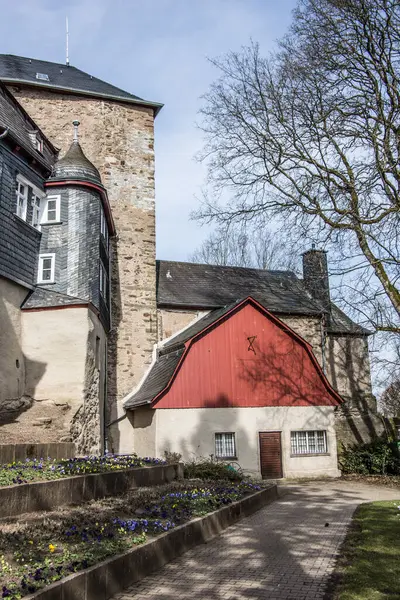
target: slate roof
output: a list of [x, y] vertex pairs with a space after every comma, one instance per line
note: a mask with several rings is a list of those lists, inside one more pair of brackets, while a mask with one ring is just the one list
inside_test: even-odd
[[[10, 137], [41, 165], [50, 170], [58, 152], [14, 97], [8, 91], [0, 81], [0, 135], [5, 130], [9, 130], [7, 137]], [[29, 134], [34, 131], [38, 132], [43, 141], [43, 153], [39, 152], [34, 146]]]
[[290, 314], [320, 314], [324, 310], [318, 302], [314, 300], [294, 273], [287, 271], [270, 271], [258, 269], [167, 261], [158, 261], [157, 270], [157, 302], [160, 307], [164, 306], [209, 309], [221, 307], [236, 301], [240, 298], [251, 296], [272, 312]]
[[366, 335], [371, 335], [374, 333], [368, 330], [360, 325], [351, 320], [350, 318], [333, 303], [331, 303], [330, 323], [328, 327], [328, 333], [339, 334]]
[[74, 140], [66, 153], [60, 160], [55, 163], [50, 180], [48, 181], [56, 181], [72, 179], [92, 182], [98, 185], [102, 185], [100, 174], [96, 167], [93, 165], [85, 155], [78, 141]]
[[184, 348], [182, 348], [164, 355], [160, 355], [151, 368], [147, 376], [139, 390], [124, 403], [124, 408], [129, 409], [150, 403], [168, 384], [177, 366], [184, 351]]
[[40, 287], [36, 287], [32, 294], [26, 300], [20, 308], [24, 309], [43, 308], [52, 307], [74, 305], [87, 305], [88, 301], [76, 297], [70, 296], [48, 289]]
[[[107, 98], [153, 107], [156, 115], [161, 108], [162, 104], [145, 100], [108, 83], [89, 74], [75, 67], [63, 64], [6, 54], [0, 54], [0, 81], [14, 83], [23, 83], [35, 86], [69, 91], [90, 96]], [[37, 73], [49, 76], [47, 80], [37, 79]]]
[[[327, 311], [307, 290], [303, 281], [290, 271], [269, 270], [169, 261], [157, 261], [157, 305], [163, 308], [210, 310], [226, 306], [250, 295], [272, 313], [278, 315], [320, 315]], [[354, 322], [332, 303], [331, 321], [329, 331], [338, 334], [368, 335], [370, 332]]]

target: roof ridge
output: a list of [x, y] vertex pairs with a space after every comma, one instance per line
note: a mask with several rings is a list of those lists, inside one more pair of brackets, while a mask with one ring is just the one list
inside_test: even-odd
[[293, 274], [296, 278], [300, 280], [297, 276], [294, 271], [289, 270], [277, 269], [264, 269], [257, 267], [248, 267], [232, 265], [220, 265], [209, 263], [201, 263], [186, 261], [179, 261], [163, 259], [157, 259], [158, 264], [165, 263], [169, 263], [186, 265], [195, 266], [200, 266], [216, 268], [233, 269], [239, 269], [247, 271], [254, 271], [266, 273], [278, 273]]

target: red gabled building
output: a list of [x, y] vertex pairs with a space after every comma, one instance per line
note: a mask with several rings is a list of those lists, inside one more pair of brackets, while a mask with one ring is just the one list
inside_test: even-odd
[[267, 477], [314, 475], [338, 475], [334, 421], [334, 411], [343, 401], [329, 383], [312, 351], [311, 345], [254, 299], [248, 298], [209, 313], [160, 346], [157, 357], [139, 389], [126, 400], [125, 408], [133, 413], [135, 448], [141, 454], [161, 455], [164, 450], [179, 452], [187, 459], [196, 456], [216, 454], [219, 458], [238, 462], [246, 470]]

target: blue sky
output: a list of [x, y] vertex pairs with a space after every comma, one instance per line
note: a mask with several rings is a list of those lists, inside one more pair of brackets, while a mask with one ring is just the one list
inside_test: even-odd
[[1, 27], [0, 52], [32, 57], [57, 62], [65, 61], [65, 15], [69, 16], [70, 38], [70, 62], [75, 66], [143, 98], [166, 104], [156, 120], [156, 192], [157, 214], [157, 257], [185, 261], [210, 230], [190, 220], [190, 212], [195, 206], [206, 176], [205, 168], [193, 158], [202, 146], [202, 134], [196, 127], [201, 98], [218, 74], [206, 58], [220, 56], [231, 50], [237, 50], [251, 39], [259, 42], [265, 52], [274, 48], [275, 40], [284, 34], [289, 25], [296, 0], [69, 0], [62, 2], [51, 0], [0, 0]]

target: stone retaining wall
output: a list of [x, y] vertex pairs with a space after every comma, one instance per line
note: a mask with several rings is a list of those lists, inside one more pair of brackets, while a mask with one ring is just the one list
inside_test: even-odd
[[58, 442], [52, 443], [0, 444], [0, 464], [7, 464], [16, 461], [23, 461], [27, 458], [49, 458], [56, 459], [71, 458], [75, 457], [75, 445], [71, 442], [66, 442], [64, 443]]
[[173, 529], [142, 545], [136, 547], [124, 554], [113, 557], [88, 569], [68, 577], [47, 587], [43, 590], [25, 598], [25, 600], [107, 600], [179, 556], [194, 546], [209, 541], [238, 520], [253, 513], [277, 498], [277, 488], [275, 484], [269, 487], [207, 515], [196, 519]]
[[10, 517], [25, 513], [53, 510], [63, 505], [76, 504], [109, 496], [118, 496], [138, 487], [159, 485], [183, 478], [183, 464], [176, 464], [137, 468], [98, 474], [91, 474], [48, 481], [0, 487], [0, 518]]

